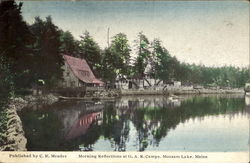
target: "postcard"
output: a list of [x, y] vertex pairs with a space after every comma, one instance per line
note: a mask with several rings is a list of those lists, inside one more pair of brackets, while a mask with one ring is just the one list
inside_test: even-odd
[[250, 132], [249, 128], [250, 106], [250, 96], [249, 1], [192, 1], [104, 0], [99, 1], [73, 0], [58, 1], [50, 0], [0, 0], [0, 152], [0, 162], [155, 162], [188, 163], [246, 163], [250, 161]]

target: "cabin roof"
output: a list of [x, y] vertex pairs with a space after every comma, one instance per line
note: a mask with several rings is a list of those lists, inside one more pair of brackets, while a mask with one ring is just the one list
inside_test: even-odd
[[103, 82], [95, 77], [95, 76], [89, 66], [85, 59], [82, 59], [66, 55], [63, 55], [63, 57], [65, 61], [69, 66], [73, 72], [76, 77], [80, 80], [86, 83], [99, 84], [103, 84]]

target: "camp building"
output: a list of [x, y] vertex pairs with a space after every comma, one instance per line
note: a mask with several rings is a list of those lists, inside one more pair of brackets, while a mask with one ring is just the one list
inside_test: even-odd
[[92, 86], [102, 86], [104, 83], [100, 80], [96, 78], [85, 59], [73, 57], [68, 55], [62, 55], [65, 63], [63, 67], [64, 70], [63, 75], [63, 82], [61, 83], [63, 87], [73, 87]]

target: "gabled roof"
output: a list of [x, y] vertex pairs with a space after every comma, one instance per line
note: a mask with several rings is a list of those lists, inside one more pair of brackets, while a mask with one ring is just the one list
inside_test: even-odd
[[75, 58], [77, 57], [72, 57], [67, 55], [63, 55], [63, 57], [65, 61], [69, 66], [73, 72], [76, 77], [80, 80], [86, 83], [101, 84], [103, 84], [103, 82], [95, 77], [95, 76], [91, 70], [88, 64], [85, 59]]

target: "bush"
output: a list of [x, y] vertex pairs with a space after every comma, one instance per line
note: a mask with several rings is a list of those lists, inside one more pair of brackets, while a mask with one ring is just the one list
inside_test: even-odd
[[5, 108], [4, 106], [7, 104], [10, 97], [13, 96], [14, 88], [13, 79], [12, 75], [10, 71], [10, 63], [2, 56], [0, 56], [0, 93], [0, 108], [1, 110]]

